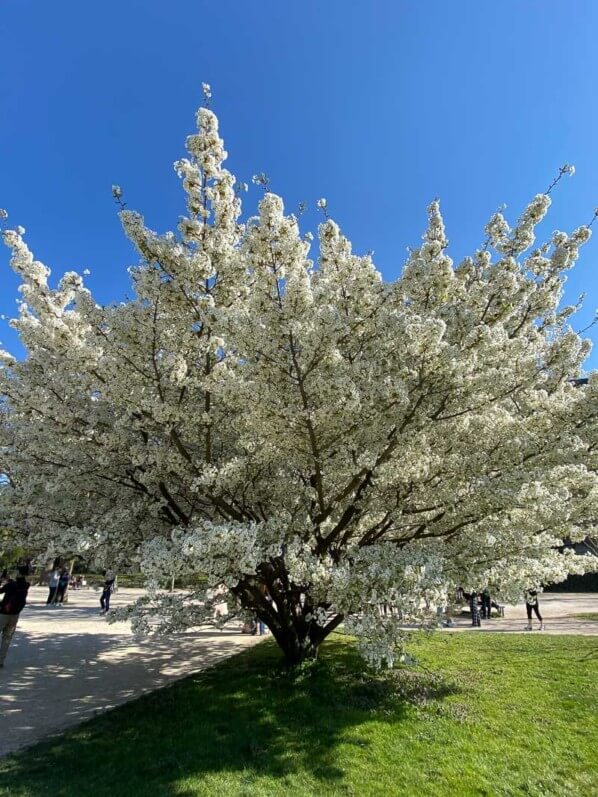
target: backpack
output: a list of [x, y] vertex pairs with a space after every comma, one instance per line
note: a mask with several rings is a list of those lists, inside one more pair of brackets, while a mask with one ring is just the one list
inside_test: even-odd
[[15, 582], [8, 584], [0, 605], [0, 613], [4, 614], [13, 615], [19, 614], [26, 604], [27, 595], [29, 587], [27, 582], [20, 584]]

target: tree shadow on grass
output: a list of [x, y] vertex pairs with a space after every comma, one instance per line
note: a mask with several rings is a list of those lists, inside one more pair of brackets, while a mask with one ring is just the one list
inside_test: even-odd
[[[280, 666], [280, 654], [271, 641], [257, 646], [211, 668], [109, 712], [60, 737], [0, 762], [0, 786], [20, 784], [25, 790], [14, 789], [10, 794], [46, 794], [41, 784], [51, 782], [54, 797], [81, 792], [112, 796], [150, 794], [184, 797], [198, 793], [188, 783], [200, 785], [203, 776], [218, 774], [243, 778], [248, 784], [258, 777], [281, 779], [301, 771], [332, 789], [344, 777], [337, 755], [339, 744], [367, 748], [371, 744], [363, 724], [370, 720], [391, 725], [402, 722], [417, 707], [440, 703], [445, 696], [458, 691], [458, 687], [424, 671], [398, 670], [382, 676], [365, 672], [352, 644], [337, 638], [325, 644], [321, 660], [313, 667], [290, 673]], [[51, 776], [57, 772], [69, 773], [69, 785], [64, 787]]]

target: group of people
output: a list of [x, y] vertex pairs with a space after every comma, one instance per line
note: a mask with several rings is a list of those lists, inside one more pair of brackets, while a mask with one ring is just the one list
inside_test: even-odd
[[481, 619], [491, 619], [492, 608], [496, 608], [500, 612], [500, 607], [498, 603], [492, 600], [490, 590], [487, 588], [480, 592], [473, 590], [468, 593], [460, 587], [457, 597], [461, 600], [465, 599], [469, 603], [472, 625], [474, 627], [481, 627]]
[[77, 590], [87, 586], [87, 581], [84, 576], [78, 575], [72, 575], [66, 567], [56, 567], [51, 571], [48, 583], [49, 588], [49, 592], [46, 605], [60, 606], [68, 601], [67, 592], [68, 589]]
[[[458, 598], [468, 600], [471, 616], [471, 622], [473, 627], [481, 627], [481, 619], [491, 619], [491, 612], [494, 607], [501, 612], [499, 604], [492, 600], [488, 587], [481, 592], [473, 591], [467, 593], [462, 588], [458, 590]], [[537, 590], [531, 589], [525, 592], [525, 603], [528, 623], [524, 630], [533, 631], [532, 618], [534, 612], [539, 622], [539, 631], [545, 630], [545, 625], [540, 610]]]
[[[0, 668], [4, 668], [4, 662], [21, 613], [27, 602], [27, 597], [30, 585], [26, 578], [30, 571], [29, 566], [17, 567], [17, 573], [15, 578], [10, 578], [7, 569], [0, 574]], [[49, 592], [46, 605], [54, 606], [63, 605], [68, 587], [75, 584], [77, 588], [87, 583], [82, 577], [79, 581], [72, 579], [67, 568], [54, 567], [50, 574], [49, 583]], [[100, 599], [101, 615], [108, 613], [110, 606], [110, 597], [116, 586], [116, 574], [109, 570], [104, 572], [104, 580]]]
[[47, 598], [46, 605], [50, 605], [56, 607], [64, 604], [71, 577], [68, 568], [60, 568], [56, 567], [51, 571], [48, 583], [49, 589], [49, 593]]

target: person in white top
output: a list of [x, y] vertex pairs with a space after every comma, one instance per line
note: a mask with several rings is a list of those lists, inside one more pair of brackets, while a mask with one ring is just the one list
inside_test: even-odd
[[46, 603], [48, 605], [56, 605], [56, 600], [57, 594], [60, 578], [60, 568], [54, 568], [51, 574], [49, 581], [49, 592], [48, 597]]

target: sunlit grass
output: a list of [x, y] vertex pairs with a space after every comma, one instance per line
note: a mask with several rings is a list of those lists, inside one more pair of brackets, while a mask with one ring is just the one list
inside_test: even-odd
[[120, 797], [213, 795], [259, 797], [318, 795], [404, 795], [408, 797], [473, 796], [589, 797], [598, 793], [597, 769], [598, 643], [592, 637], [460, 633], [416, 636], [410, 647], [422, 665], [380, 676], [365, 672], [350, 640], [338, 634], [324, 646], [318, 666], [293, 676], [280, 669], [279, 653], [269, 641], [206, 671], [99, 717], [63, 736], [0, 762], [0, 794], [21, 797], [80, 795]]

